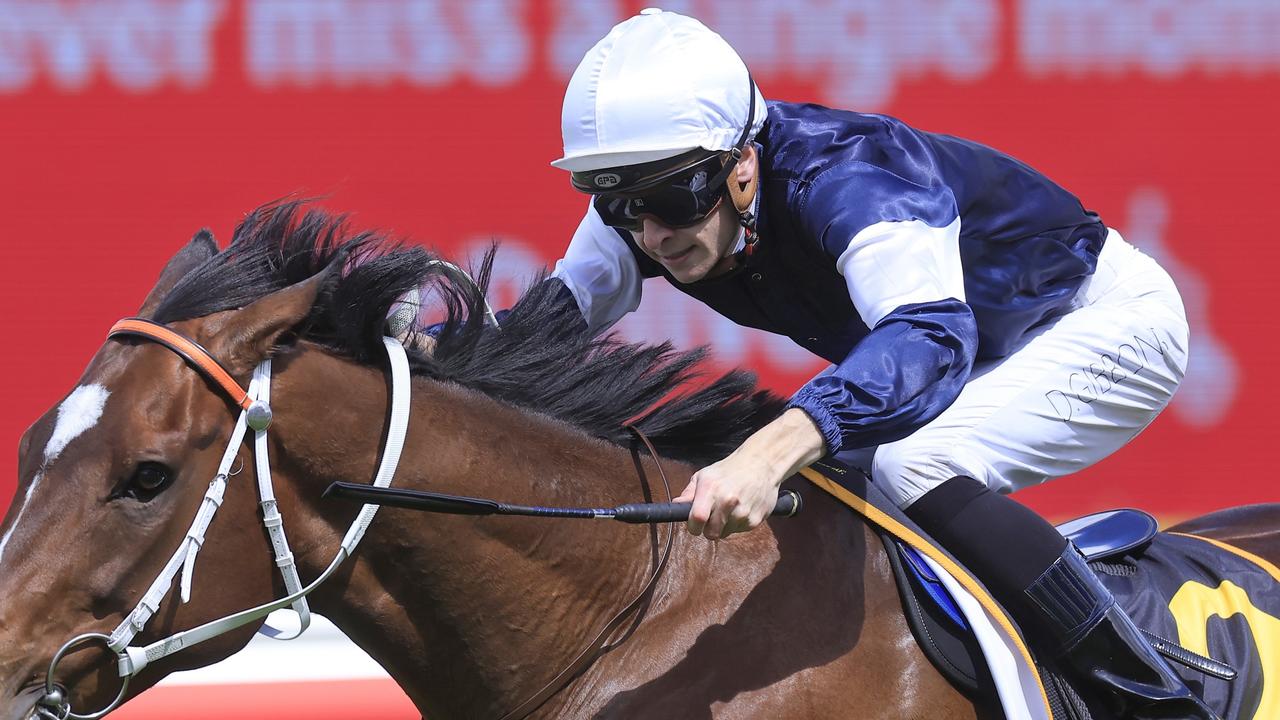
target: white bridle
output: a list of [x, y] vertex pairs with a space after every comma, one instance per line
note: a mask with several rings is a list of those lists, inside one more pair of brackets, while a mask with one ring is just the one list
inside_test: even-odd
[[[45, 694], [36, 711], [45, 718], [96, 720], [116, 708], [124, 698], [130, 679], [151, 663], [186, 648], [261, 619], [291, 605], [299, 620], [299, 628], [290, 634], [265, 624], [262, 633], [280, 640], [295, 639], [309, 627], [310, 614], [306, 598], [353, 553], [380, 507], [366, 503], [350, 526], [329, 566], [312, 582], [303, 588], [283, 527], [272, 484], [266, 432], [271, 422], [270, 398], [271, 362], [268, 358], [257, 367], [234, 429], [215, 476], [210, 484], [194, 520], [178, 548], [137, 605], [111, 634], [89, 633], [79, 635], [64, 644], [52, 658], [46, 678]], [[181, 571], [180, 597], [185, 604], [190, 598], [195, 559], [205, 540], [205, 534], [222, 501], [233, 463], [248, 429], [255, 430], [254, 452], [263, 522], [272, 543], [276, 562], [288, 593], [285, 597], [195, 627], [141, 647], [129, 646], [159, 608], [162, 600], [170, 591], [175, 576]], [[93, 641], [102, 641], [117, 655], [119, 676], [125, 680], [116, 698], [107, 708], [90, 714], [73, 713], [67, 698], [54, 682], [54, 673], [60, 660], [71, 648]], [[411, 397], [410, 374], [405, 350], [399, 341], [388, 336], [382, 339], [388, 355], [392, 378], [391, 415], [381, 462], [373, 486], [389, 487], [397, 468], [407, 430]]]

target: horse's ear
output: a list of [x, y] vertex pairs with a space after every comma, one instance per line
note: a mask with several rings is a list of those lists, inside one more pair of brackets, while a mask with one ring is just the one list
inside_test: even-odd
[[141, 317], [149, 317], [155, 310], [163, 299], [183, 276], [219, 252], [211, 232], [207, 229], [202, 229], [193, 236], [190, 242], [175, 254], [167, 263], [155, 285], [149, 293], [137, 315]]
[[306, 322], [318, 298], [330, 291], [345, 264], [346, 253], [342, 252], [322, 271], [308, 279], [265, 296], [242, 309], [230, 313], [224, 325], [213, 329], [214, 337], [209, 348], [233, 374], [246, 374], [263, 360], [270, 356], [283, 337]]

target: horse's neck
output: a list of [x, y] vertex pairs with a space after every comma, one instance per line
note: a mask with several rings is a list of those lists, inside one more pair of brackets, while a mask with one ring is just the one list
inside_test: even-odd
[[[537, 691], [563, 665], [567, 665], [605, 623], [639, 591], [652, 567], [650, 529], [600, 521], [498, 517], [478, 518], [385, 511], [377, 517], [356, 556], [347, 583], [318, 593], [317, 606], [393, 674], [419, 707], [432, 717], [486, 717], [501, 714]], [[415, 380], [413, 416], [395, 485], [530, 504], [606, 506], [639, 499], [643, 488], [628, 453], [543, 418], [529, 416], [462, 388]], [[379, 374], [346, 368], [353, 381], [327, 389], [316, 409], [329, 422], [311, 424], [313, 435], [284, 438], [295, 472], [322, 480], [368, 481], [376, 464], [387, 389]], [[358, 428], [343, 428], [335, 420], [343, 415], [378, 419]], [[324, 542], [317, 541], [312, 573], [325, 559]], [[336, 368], [317, 367], [308, 377], [331, 377]], [[687, 470], [670, 480], [678, 491], [687, 479]], [[319, 366], [339, 362], [329, 358], [316, 358]], [[318, 506], [319, 513], [334, 516], [334, 509]], [[335, 439], [351, 438], [346, 448]], [[649, 482], [657, 481], [650, 465]]]

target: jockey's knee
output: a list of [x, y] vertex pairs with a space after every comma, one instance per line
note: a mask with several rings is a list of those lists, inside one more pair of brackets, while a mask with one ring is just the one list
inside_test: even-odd
[[984, 463], [963, 449], [961, 444], [911, 436], [899, 441], [879, 446], [875, 452], [872, 463], [872, 479], [899, 507], [905, 509], [928, 492], [954, 477], [964, 475], [987, 484], [988, 473]]

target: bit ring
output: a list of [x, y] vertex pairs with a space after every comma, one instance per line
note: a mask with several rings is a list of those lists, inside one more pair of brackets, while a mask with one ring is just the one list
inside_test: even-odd
[[102, 641], [109, 651], [115, 652], [110, 645], [111, 637], [102, 633], [85, 633], [74, 637], [62, 645], [51, 659], [45, 682], [45, 696], [38, 702], [45, 708], [56, 709], [59, 713], [58, 717], [67, 720], [98, 720], [119, 706], [124, 698], [132, 676], [124, 676], [121, 688], [116, 697], [105, 709], [89, 714], [78, 714], [72, 711], [65, 691], [54, 682], [55, 671], [59, 663], [71, 649], [89, 642]]

